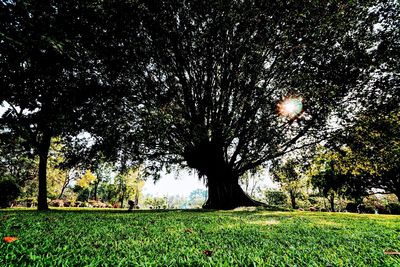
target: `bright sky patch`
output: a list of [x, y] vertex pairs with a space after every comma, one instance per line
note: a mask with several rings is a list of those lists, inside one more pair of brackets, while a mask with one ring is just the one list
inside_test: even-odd
[[302, 98], [298, 97], [289, 97], [281, 101], [278, 105], [278, 111], [280, 115], [287, 117], [292, 118], [298, 115], [302, 112], [303, 109]]

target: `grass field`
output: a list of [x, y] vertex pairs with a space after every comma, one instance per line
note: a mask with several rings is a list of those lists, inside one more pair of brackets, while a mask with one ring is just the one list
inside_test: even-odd
[[8, 244], [2, 240], [0, 246], [0, 266], [400, 266], [400, 255], [386, 255], [384, 251], [400, 251], [400, 216], [368, 215], [329, 213], [246, 211], [216, 211], [212, 212], [198, 211], [136, 211], [131, 213], [99, 210], [70, 210], [64, 209], [41, 213], [31, 210], [0, 210], [0, 235], [18, 237], [17, 241]]

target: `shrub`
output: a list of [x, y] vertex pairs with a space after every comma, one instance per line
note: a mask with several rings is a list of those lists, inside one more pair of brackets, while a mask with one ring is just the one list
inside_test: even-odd
[[365, 213], [372, 214], [376, 213], [376, 209], [375, 206], [368, 205], [367, 204], [364, 208], [362, 213]]
[[10, 202], [15, 201], [19, 195], [20, 194], [20, 190], [16, 183], [10, 180], [0, 181], [0, 208], [5, 208], [10, 207]]
[[64, 201], [60, 199], [53, 199], [55, 200], [51, 200], [49, 204], [50, 206], [55, 207], [64, 207]]
[[392, 214], [400, 214], [400, 203], [396, 203], [392, 202], [394, 203], [389, 203], [386, 205], [386, 209]]
[[357, 213], [358, 212], [357, 208], [358, 204], [353, 202], [349, 202], [349, 204], [348, 202], [345, 209], [347, 210], [345, 211]]
[[270, 190], [266, 190], [264, 193], [266, 202], [268, 205], [283, 206], [287, 206], [287, 195], [283, 192], [279, 190], [275, 190], [271, 189]]
[[378, 203], [376, 204], [375, 205], [375, 209], [377, 210], [378, 214], [388, 214], [391, 212], [387, 209], [388, 208]]
[[316, 205], [319, 203], [319, 199], [318, 201], [317, 197], [312, 197], [311, 195], [308, 199], [309, 202], [311, 206]]
[[23, 198], [19, 199], [18, 198], [16, 202], [17, 206], [24, 207], [35, 207], [37, 204], [37, 199], [35, 198], [29, 197], [27, 198]]

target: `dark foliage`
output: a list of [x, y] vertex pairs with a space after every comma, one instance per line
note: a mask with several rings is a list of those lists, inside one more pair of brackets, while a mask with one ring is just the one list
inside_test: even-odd
[[[46, 1], [0, 1], [0, 100], [8, 109], [0, 118], [0, 126], [25, 139], [39, 157], [39, 209], [46, 209], [46, 166], [51, 137], [62, 135], [71, 145], [68, 156], [72, 165], [84, 159], [90, 164], [99, 159], [119, 161], [122, 169], [146, 160], [148, 172], [156, 172], [168, 165], [178, 164], [195, 169], [207, 182], [209, 192], [205, 207], [228, 209], [240, 206], [262, 205], [248, 197], [237, 183], [240, 176], [272, 159], [327, 138], [333, 131], [326, 125], [332, 117], [343, 118], [354, 112], [352, 104], [381, 95], [387, 96], [374, 102], [387, 106], [398, 103], [388, 96], [397, 94], [398, 46], [398, 5], [389, 1], [252, 1], [186, 1], [172, 0], [150, 1]], [[282, 109], [283, 101], [295, 98], [300, 106], [298, 112], [291, 114]], [[77, 135], [83, 132], [90, 133], [93, 142], [81, 142]], [[379, 22], [384, 30], [373, 29]]]
[[102, 21], [91, 21], [96, 11], [96, 6], [94, 2], [81, 3], [77, 1], [40, 2], [36, 1], [1, 1], [0, 6], [0, 71], [1, 75], [0, 84], [1, 89], [0, 98], [1, 102], [7, 109], [0, 119], [0, 126], [10, 132], [15, 136], [21, 136], [39, 157], [39, 186], [38, 209], [47, 210], [46, 177], [47, 159], [51, 138], [55, 136], [76, 134], [81, 131], [84, 114], [90, 110], [90, 101], [94, 96], [98, 97], [102, 96], [100, 72], [95, 54], [90, 51], [90, 45], [96, 36], [96, 24]]
[[386, 209], [388, 209], [391, 214], [399, 214], [400, 216], [400, 203], [389, 203], [386, 205]]
[[287, 199], [288, 201], [287, 195], [283, 192], [279, 190], [268, 190], [264, 192], [265, 200], [265, 201], [268, 205], [277, 206], [283, 207], [287, 205]]
[[[135, 159], [139, 153], [155, 164], [147, 166], [156, 171], [169, 164], [180, 164], [194, 169], [206, 179], [209, 191], [206, 208], [228, 208], [261, 204], [250, 199], [238, 185], [238, 179], [244, 173], [272, 159], [326, 137], [328, 131], [325, 126], [330, 114], [344, 107], [345, 99], [364, 84], [371, 57], [367, 52], [371, 40], [365, 37], [371, 32], [372, 21], [365, 21], [371, 2], [358, 2], [338, 1], [329, 3], [288, 1], [283, 2], [233, 1], [221, 1], [217, 2], [199, 1], [184, 2], [172, 0], [154, 2], [122, 3], [112, 25], [121, 25], [117, 30], [114, 26], [108, 30], [120, 33], [110, 42], [118, 44], [113, 57], [104, 59], [113, 67], [116, 61], [120, 63], [119, 84], [130, 85], [127, 97], [116, 99], [113, 104], [118, 106], [120, 111], [127, 110], [122, 121], [113, 116], [103, 121], [112, 123], [113, 127], [95, 127], [92, 135], [109, 136], [101, 139], [107, 142], [118, 136], [117, 142], [128, 158]], [[277, 108], [284, 99], [295, 98], [303, 105], [299, 113], [284, 117]], [[134, 18], [126, 19], [128, 11], [138, 14]]]
[[0, 181], [0, 208], [6, 208], [11, 206], [11, 202], [15, 200], [16, 200], [20, 193], [20, 189], [19, 188], [15, 182], [10, 180], [3, 180], [5, 181]]

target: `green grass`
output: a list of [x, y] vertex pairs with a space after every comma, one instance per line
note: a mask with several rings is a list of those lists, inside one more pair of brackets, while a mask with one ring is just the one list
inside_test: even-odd
[[131, 213], [94, 210], [76, 210], [65, 209], [48, 212], [38, 212], [30, 210], [12, 210], [0, 211], [0, 236], [15, 236], [20, 239], [10, 244], [0, 241], [0, 266], [400, 266], [400, 255], [384, 255], [385, 250], [400, 251], [400, 216], [368, 215], [329, 213], [252, 211], [219, 211], [211, 212], [189, 211], [136, 211]]

